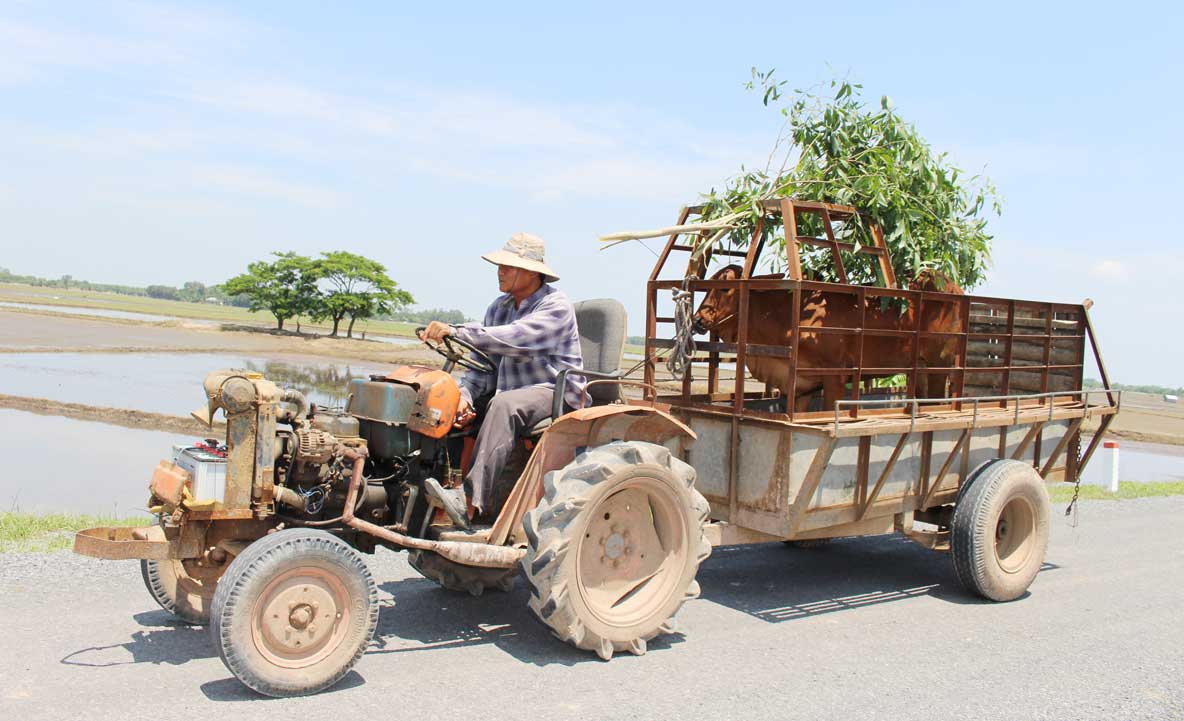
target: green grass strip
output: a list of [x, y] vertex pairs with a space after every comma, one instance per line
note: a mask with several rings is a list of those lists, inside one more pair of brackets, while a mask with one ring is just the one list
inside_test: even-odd
[[[1106, 488], [1095, 485], [1081, 485], [1079, 498], [1083, 500], [1121, 500], [1150, 497], [1184, 495], [1184, 481], [1166, 482], [1140, 482], [1120, 481], [1118, 493], [1110, 493]], [[1069, 484], [1058, 484], [1049, 487], [1050, 501], [1055, 502], [1069, 502], [1073, 495], [1073, 486]]]
[[0, 552], [41, 552], [67, 550], [73, 547], [74, 531], [101, 526], [143, 526], [155, 523], [150, 516], [116, 518], [109, 516], [69, 514], [51, 514], [41, 515], [19, 512], [2, 512], [0, 516]]

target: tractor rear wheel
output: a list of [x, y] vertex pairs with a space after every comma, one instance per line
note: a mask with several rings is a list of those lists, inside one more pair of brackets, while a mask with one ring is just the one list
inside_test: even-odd
[[987, 464], [967, 483], [956, 504], [951, 524], [951, 554], [959, 581], [968, 590], [993, 601], [1011, 601], [1024, 594], [1042, 566], [1049, 537], [1050, 514], [1049, 499], [1042, 479], [1029, 464], [1009, 459]]
[[419, 550], [408, 550], [408, 563], [422, 575], [450, 591], [466, 592], [479, 597], [486, 589], [495, 588], [504, 591], [511, 590], [518, 572], [516, 567], [508, 569], [476, 567], [460, 564], [445, 558], [434, 552]]
[[695, 470], [675, 457], [664, 446], [636, 441], [611, 443], [580, 453], [570, 465], [546, 475], [544, 499], [523, 518], [529, 547], [521, 565], [531, 590], [530, 609], [558, 638], [607, 660], [617, 651], [645, 654], [648, 639], [674, 630], [672, 617], [686, 600], [699, 596], [699, 585], [694, 579], [700, 564], [712, 551], [703, 531], [710, 510], [706, 501], [694, 488]]
[[285, 697], [316, 693], [338, 682], [357, 662], [374, 633], [378, 615], [377, 587], [360, 554], [340, 539], [324, 531], [298, 528], [275, 532], [249, 545], [231, 564], [215, 592], [210, 623], [211, 636], [226, 667], [245, 685], [266, 696]]
[[141, 574], [148, 591], [160, 606], [180, 620], [191, 625], [204, 625], [209, 622], [211, 605], [218, 581], [228, 565], [200, 565], [196, 559], [172, 560], [141, 560]]

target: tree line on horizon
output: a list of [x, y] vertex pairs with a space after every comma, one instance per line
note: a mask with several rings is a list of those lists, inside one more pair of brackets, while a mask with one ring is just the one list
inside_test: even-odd
[[15, 273], [0, 266], [0, 283], [13, 283], [40, 287], [101, 292], [182, 302], [202, 303], [211, 302], [254, 310], [267, 310], [275, 315], [279, 330], [289, 318], [304, 316], [314, 321], [333, 320], [332, 336], [338, 335], [341, 322], [348, 318], [347, 335], [351, 337], [355, 321], [365, 318], [426, 324], [433, 319], [459, 324], [471, 320], [459, 309], [429, 308], [423, 309], [411, 308], [412, 296], [397, 286], [380, 263], [352, 253], [339, 251], [323, 253], [315, 259], [288, 253], [274, 253], [276, 260], [251, 263], [246, 272], [222, 284], [206, 284], [199, 281], [187, 281], [180, 287], [158, 284], [139, 286], [92, 282], [65, 275], [55, 279]]

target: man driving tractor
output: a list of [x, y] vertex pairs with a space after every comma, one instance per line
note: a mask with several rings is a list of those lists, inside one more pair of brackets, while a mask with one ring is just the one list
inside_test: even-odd
[[[467, 370], [460, 384], [461, 400], [455, 424], [460, 429], [474, 422], [484, 401], [488, 398], [476, 440], [472, 464], [463, 489], [443, 489], [434, 479], [427, 479], [427, 491], [438, 499], [454, 523], [466, 528], [472, 518], [497, 513], [492, 507], [494, 487], [520, 434], [551, 415], [556, 380], [562, 370], [582, 370], [582, 356], [574, 309], [567, 295], [549, 284], [560, 279], [545, 263], [545, 243], [540, 237], [518, 232], [500, 249], [481, 256], [496, 266], [501, 294], [489, 305], [482, 323], [448, 324], [433, 320], [423, 333], [423, 340], [438, 344], [451, 335], [491, 357], [496, 373]], [[563, 390], [565, 407], [575, 409], [586, 405], [585, 377], [568, 372]]]

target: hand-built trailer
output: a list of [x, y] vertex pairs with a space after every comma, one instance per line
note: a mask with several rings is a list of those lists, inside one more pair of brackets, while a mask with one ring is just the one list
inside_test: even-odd
[[[648, 399], [666, 406], [697, 433], [684, 456], [697, 472], [697, 488], [710, 502], [715, 544], [814, 539], [899, 532], [933, 549], [954, 551], [955, 568], [970, 589], [995, 600], [1013, 599], [1025, 590], [1042, 563], [1049, 516], [1044, 481], [1076, 481], [1119, 407], [1121, 393], [1111, 390], [1085, 304], [1060, 304], [897, 288], [880, 229], [874, 220], [850, 207], [784, 199], [769, 201], [747, 247], [701, 247], [704, 234], [671, 233], [648, 282], [645, 382], [653, 387], [658, 363], [680, 345], [678, 338], [660, 336], [658, 325], [674, 325], [679, 312], [662, 312], [660, 292], [707, 295], [730, 292], [737, 321], [728, 343], [713, 330], [710, 341], [697, 343], [679, 393], [649, 392]], [[823, 410], [801, 410], [795, 394], [749, 378], [755, 358], [788, 364], [788, 383], [803, 386], [820, 377], [841, 377], [845, 395]], [[848, 269], [869, 255], [875, 279], [867, 285], [807, 280], [800, 260], [804, 248], [831, 253], [833, 277], [846, 281]], [[754, 276], [772, 226], [785, 228], [784, 276]], [[750, 343], [754, 322], [770, 322], [769, 304], [785, 306], [784, 345]], [[825, 314], [807, 327], [800, 318], [819, 294], [855, 312]], [[812, 344], [847, 343], [846, 366], [825, 367], [832, 354], [801, 355]], [[949, 379], [949, 398], [914, 398], [926, 375]], [[703, 279], [712, 261], [724, 257], [742, 263], [739, 278]], [[1087, 340], [1105, 388], [1082, 389]], [[908, 363], [884, 364], [864, 348], [883, 348], [885, 340], [903, 350]], [[894, 307], [905, 327], [868, 322], [876, 307]], [[904, 375], [905, 393], [885, 393], [872, 387], [871, 380]], [[844, 227], [861, 221], [869, 239], [865, 246], [842, 240]], [[676, 252], [690, 253], [686, 270], [671, 278], [662, 275]], [[1082, 454], [1081, 423], [1098, 416], [1100, 428]], [[927, 328], [922, 321], [952, 308], [940, 329]], [[677, 226], [684, 226], [701, 208], [684, 208]], [[705, 368], [706, 387], [693, 381], [695, 368]], [[948, 365], [923, 365], [925, 355], [944, 359]], [[731, 368], [735, 375], [726, 386], [720, 372]], [[802, 235], [801, 227], [813, 227], [818, 235]], [[766, 309], [758, 319], [750, 309]]]

